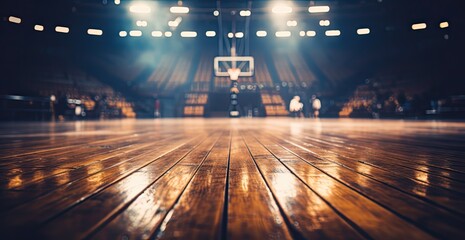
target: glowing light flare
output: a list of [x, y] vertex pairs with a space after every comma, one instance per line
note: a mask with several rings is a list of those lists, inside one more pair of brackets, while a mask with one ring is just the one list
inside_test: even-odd
[[147, 27], [148, 24], [147, 21], [142, 20], [138, 20], [137, 22], [136, 20], [136, 25], [140, 27]]
[[449, 23], [447, 22], [441, 22], [439, 25], [440, 28], [445, 29], [443, 28], [448, 28], [449, 27]]
[[277, 31], [275, 34], [276, 37], [280, 38], [284, 38], [289, 37], [291, 36], [291, 32], [289, 31]]
[[197, 32], [193, 31], [183, 31], [180, 33], [181, 37], [188, 38], [193, 38], [197, 37]]
[[185, 14], [189, 13], [189, 9], [188, 7], [180, 6], [174, 6], [170, 8], [170, 12], [172, 13], [181, 14]]
[[120, 31], [119, 34], [120, 37], [126, 37], [128, 35], [126, 31]]
[[427, 26], [426, 23], [415, 23], [417, 24], [412, 24], [411, 28], [413, 29], [411, 30], [419, 30], [426, 29]]
[[139, 3], [138, 4], [134, 4], [129, 7], [130, 12], [135, 13], [147, 14], [151, 12], [151, 8], [149, 6]]
[[235, 35], [231, 32], [230, 33], [229, 32], [227, 36], [229, 37], [227, 38], [233, 38], [234, 36]]
[[56, 26], [55, 29], [56, 32], [61, 33], [69, 33], [69, 29], [68, 27], [60, 26]]
[[44, 31], [44, 26], [42, 25], [35, 25], [34, 28], [34, 30], [39, 31]]
[[244, 37], [244, 33], [242, 32], [237, 32], [235, 35], [236, 38], [243, 38]]
[[320, 20], [319, 23], [320, 26], [330, 26], [330, 21], [328, 20]]
[[326, 36], [331, 36], [329, 37], [336, 36], [340, 36], [341, 33], [340, 30], [327, 30], [325, 33]]
[[168, 31], [164, 33], [165, 37], [169, 37], [167, 38], [172, 37], [172, 32]]
[[182, 17], [177, 17], [175, 20], [171, 21], [168, 22], [168, 26], [171, 27], [178, 27], [179, 25], [182, 21]]
[[154, 37], [162, 37], [163, 35], [164, 34], [160, 31], [152, 31], [151, 35]]
[[117, 5], [119, 5], [121, 3], [120, 0], [114, 0], [114, 4]]
[[304, 37], [306, 35], [305, 31], [300, 31], [299, 34], [299, 36]]
[[306, 34], [307, 37], [312, 37], [316, 36], [316, 32], [314, 31], [307, 31]]
[[292, 27], [296, 27], [297, 25], [297, 21], [293, 20], [289, 20], [288, 22], [287, 20], [287, 26]]
[[88, 29], [87, 32], [89, 35], [101, 36], [103, 33], [103, 31], [99, 29]]
[[285, 5], [281, 4], [277, 4], [279, 5], [275, 5], [272, 9], [272, 12], [276, 14], [287, 14], [292, 13], [292, 7]]
[[13, 16], [10, 16], [8, 19], [9, 22], [17, 24], [20, 24], [22, 20], [21, 18]]
[[257, 37], [266, 37], [267, 36], [267, 32], [262, 30], [260, 30], [256, 32]]
[[213, 15], [217, 17], [218, 15], [219, 17], [219, 13], [220, 14], [218, 10], [215, 10], [213, 13]]
[[240, 16], [246, 17], [251, 15], [251, 11], [249, 10], [242, 10], [239, 12]]
[[138, 37], [142, 36], [142, 31], [138, 30], [131, 30], [129, 33], [130, 36], [134, 37]]
[[365, 35], [370, 34], [370, 29], [368, 28], [359, 28], [361, 29], [357, 29], [357, 34], [360, 35]]
[[308, 9], [309, 13], [325, 13], [330, 11], [330, 7], [328, 6], [310, 6]]
[[206, 31], [206, 36], [209, 37], [215, 37], [216, 36], [216, 32], [214, 31]]

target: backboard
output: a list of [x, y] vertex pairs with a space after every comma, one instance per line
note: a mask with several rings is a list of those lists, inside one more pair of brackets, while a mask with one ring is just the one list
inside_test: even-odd
[[254, 58], [250, 56], [219, 56], [214, 58], [214, 66], [215, 76], [222, 77], [230, 77], [231, 71], [230, 69], [240, 69], [238, 77], [249, 77], [253, 76], [254, 72]]

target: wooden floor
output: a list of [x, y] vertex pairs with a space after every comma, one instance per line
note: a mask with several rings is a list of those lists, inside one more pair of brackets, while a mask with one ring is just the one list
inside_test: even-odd
[[282, 118], [278, 119], [208, 119], [140, 120], [52, 123], [1, 123], [0, 129], [0, 230], [2, 239], [79, 239], [83, 238], [98, 239], [356, 239], [465, 239], [465, 123], [364, 120], [307, 120]]

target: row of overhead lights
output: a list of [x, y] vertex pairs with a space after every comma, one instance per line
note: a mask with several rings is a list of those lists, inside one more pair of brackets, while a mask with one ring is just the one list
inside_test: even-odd
[[[142, 36], [142, 31], [138, 30], [133, 30], [128, 32], [124, 31], [120, 31], [119, 36], [122, 37], [130, 36], [134, 37], [138, 37]], [[152, 34], [153, 37], [161, 37], [163, 36], [168, 37], [172, 37], [172, 32], [153, 31]], [[291, 31], [275, 31], [275, 36], [280, 38], [285, 37], [289, 37], [292, 35]], [[411, 26], [412, 30], [422, 30], [427, 28], [427, 23], [416, 23]], [[193, 31], [182, 31], [180, 34], [181, 37], [197, 37], [197, 32]], [[103, 30], [90, 28], [87, 31], [88, 34], [98, 36], [103, 35]], [[341, 30], [326, 30], [325, 33], [326, 36], [337, 36], [341, 35]], [[313, 37], [317, 35], [315, 31], [300, 31], [298, 35], [303, 36]], [[69, 33], [70, 29], [65, 26], [56, 26], [55, 31], [59, 33]], [[23, 21], [21, 18], [14, 16], [9, 16], [8, 21], [12, 23], [19, 24]], [[365, 35], [370, 34], [370, 28], [361, 28], [357, 30], [357, 35]], [[239, 32], [234, 34], [230, 32], [228, 35], [229, 39], [234, 37], [238, 38], [243, 38], [245, 33]], [[260, 30], [256, 32], [257, 37], [266, 37], [268, 32]], [[208, 37], [215, 37], [217, 32], [213, 31], [206, 31], [205, 35]], [[44, 26], [38, 24], [34, 26], [34, 30], [39, 31], [44, 31]], [[443, 29], [449, 27], [449, 23], [445, 21], [439, 24], [439, 27]], [[173, 21], [173, 26], [179, 24], [182, 19], [178, 18]], [[328, 21], [326, 25], [320, 21], [320, 25], [328, 26], [329, 24], [329, 20], [321, 20], [324, 21]], [[146, 21], [140, 21], [138, 25], [146, 25]]]
[[[139, 3], [136, 3], [129, 6], [129, 11], [133, 13], [146, 14], [151, 13], [151, 8], [147, 5]], [[287, 14], [292, 13], [292, 7], [283, 4], [279, 4], [272, 7], [272, 12], [278, 14]], [[311, 6], [307, 9], [309, 13], [326, 13], [330, 11], [330, 6]], [[181, 5], [170, 7], [170, 12], [177, 14], [185, 14], [189, 13], [189, 8], [184, 6]], [[251, 16], [251, 10], [241, 10], [239, 13], [240, 16], [246, 17]], [[219, 16], [219, 11], [215, 10], [213, 13], [214, 16]], [[116, 0], [115, 0], [115, 4], [119, 5], [119, 0], [117, 4]]]

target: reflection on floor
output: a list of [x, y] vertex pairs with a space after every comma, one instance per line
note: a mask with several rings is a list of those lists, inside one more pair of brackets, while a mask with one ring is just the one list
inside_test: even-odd
[[178, 238], [183, 239], [254, 239], [331, 238], [358, 239], [362, 238], [391, 239], [464, 238], [465, 231], [465, 123], [425, 121], [339, 120], [281, 119], [204, 119], [137, 120], [53, 123], [5, 123], [0, 126], [0, 231], [10, 238], [22, 238], [75, 239], [79, 238], [112, 239]]

